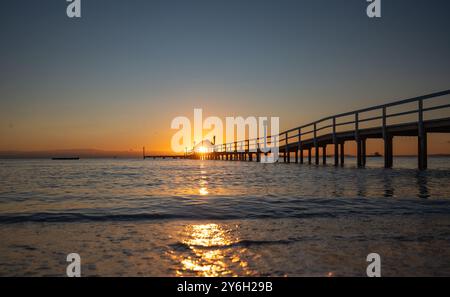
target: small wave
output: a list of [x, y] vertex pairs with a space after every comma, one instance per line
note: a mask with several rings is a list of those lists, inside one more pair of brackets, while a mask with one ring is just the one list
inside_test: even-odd
[[252, 199], [248, 198], [241, 201], [236, 201], [231, 199], [219, 198], [207, 200], [200, 204], [189, 201], [171, 201], [157, 205], [141, 205], [140, 207], [120, 208], [80, 209], [60, 212], [56, 211], [42, 212], [6, 213], [0, 214], [0, 223], [7, 224], [30, 222], [56, 223], [89, 222], [151, 221], [156, 220], [228, 220], [251, 219], [278, 219], [291, 218], [306, 219], [315, 218], [364, 217], [390, 215], [435, 215], [439, 214], [450, 215], [450, 201], [395, 200], [391, 199], [300, 199], [288, 199], [284, 202], [282, 198], [275, 204], [271, 204], [269, 199]]
[[0, 215], [0, 223], [9, 224], [28, 222], [58, 222], [62, 223], [79, 222], [94, 222], [117, 221], [133, 221], [150, 220], [165, 219], [176, 218], [180, 217], [168, 214], [120, 214], [110, 215], [73, 213], [35, 213], [31, 214], [16, 214]]
[[335, 217], [328, 213], [321, 213], [285, 214], [252, 214], [244, 215], [232, 214], [228, 215], [220, 214], [195, 214], [189, 213], [185, 215], [179, 214], [144, 214], [94, 214], [72, 213], [34, 213], [30, 214], [14, 214], [0, 215], [0, 224], [31, 223], [66, 223], [99, 222], [122, 222], [120, 221], [133, 222], [174, 219], [183, 220], [219, 220], [242, 219], [256, 219], [279, 218], [300, 218], [323, 217]]
[[279, 240], [242, 240], [234, 242], [228, 244], [212, 245], [198, 245], [185, 243], [181, 242], [177, 242], [169, 245], [172, 249], [179, 251], [188, 251], [192, 249], [192, 248], [197, 249], [224, 249], [236, 247], [248, 247], [252, 246], [275, 245], [286, 245], [294, 243], [299, 241], [303, 239], [281, 239]]

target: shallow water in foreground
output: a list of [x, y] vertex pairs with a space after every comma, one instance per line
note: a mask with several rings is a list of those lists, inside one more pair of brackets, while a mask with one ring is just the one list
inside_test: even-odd
[[372, 158], [367, 169], [354, 169], [350, 158], [344, 168], [289, 164], [263, 164], [239, 162], [175, 160], [91, 160], [69, 161], [34, 160], [0, 160], [0, 275], [65, 275], [67, 253], [76, 252], [82, 256], [82, 275], [143, 275], [147, 276], [184, 275], [329, 276], [365, 276], [367, 254], [375, 252], [381, 255], [383, 275], [450, 275], [450, 158], [430, 158], [430, 170], [421, 173], [415, 170], [416, 158], [397, 158], [396, 170], [381, 169], [381, 158]]

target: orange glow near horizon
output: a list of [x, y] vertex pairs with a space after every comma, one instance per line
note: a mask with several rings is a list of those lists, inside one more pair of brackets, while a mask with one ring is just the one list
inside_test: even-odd
[[[175, 153], [170, 149], [170, 142], [173, 131], [168, 131], [159, 133], [159, 138], [149, 142], [145, 137], [137, 135], [134, 137], [129, 136], [121, 142], [117, 142], [118, 136], [115, 141], [111, 140], [100, 141], [102, 137], [92, 141], [84, 141], [80, 139], [80, 144], [78, 144], [77, 137], [66, 140], [62, 140], [59, 145], [55, 142], [43, 143], [39, 143], [29, 146], [22, 146], [10, 147], [6, 146], [9, 142], [3, 142], [0, 151], [21, 151], [25, 152], [42, 151], [46, 151], [50, 152], [58, 150], [67, 150], [79, 153], [85, 150], [97, 150], [102, 151], [106, 154], [110, 152], [119, 154], [141, 156], [142, 152], [142, 146], [145, 146], [147, 154], [156, 153], [166, 153], [171, 154]], [[428, 133], [428, 154], [450, 154], [450, 135], [446, 134]], [[394, 137], [394, 155], [417, 155], [417, 137]], [[367, 143], [367, 153], [372, 154], [376, 152], [383, 154], [383, 143], [381, 139], [369, 139]], [[352, 141], [347, 141], [345, 150], [347, 155], [355, 155], [356, 151], [356, 144]], [[207, 147], [200, 147], [197, 152], [203, 153], [207, 152]], [[328, 154], [332, 155], [333, 151], [331, 145], [328, 148]], [[84, 143], [90, 142], [91, 146]], [[131, 144], [126, 142], [132, 140]], [[98, 153], [93, 151], [94, 155]], [[98, 152], [100, 156], [103, 153]]]
[[[114, 152], [118, 154], [140, 156], [144, 145], [148, 154], [157, 153], [173, 153], [170, 146], [171, 139], [176, 131], [169, 128], [173, 118], [180, 115], [185, 115], [193, 121], [192, 114], [193, 106], [201, 106], [206, 102], [200, 101], [197, 105], [195, 100], [191, 99], [172, 110], [165, 103], [161, 103], [161, 113], [146, 112], [152, 108], [147, 104], [143, 104], [142, 108], [137, 110], [131, 106], [124, 107], [117, 103], [101, 108], [105, 112], [99, 115], [96, 111], [101, 107], [95, 105], [86, 110], [82, 110], [75, 106], [70, 105], [68, 109], [73, 110], [73, 114], [67, 115], [55, 107], [44, 110], [39, 106], [29, 111], [20, 111], [20, 117], [16, 118], [12, 116], [15, 111], [0, 120], [0, 132], [1, 138], [0, 151], [22, 151], [26, 152], [39, 151], [72, 150], [76, 153], [84, 149], [93, 149]], [[295, 108], [280, 109], [278, 105], [274, 111], [270, 111], [260, 106], [253, 107], [244, 105], [238, 109], [243, 118], [249, 115], [275, 115], [280, 117], [280, 129], [285, 130], [333, 113], [333, 111], [313, 113], [321, 108], [312, 104], [308, 111], [297, 112]], [[428, 154], [450, 154], [450, 134], [444, 134], [430, 133], [428, 139]], [[394, 155], [415, 155], [417, 151], [417, 137], [394, 137]], [[205, 103], [203, 119], [209, 116], [217, 116], [223, 119], [227, 116], [237, 114], [234, 108], [218, 103], [214, 106]], [[368, 140], [367, 145], [368, 154], [378, 152], [383, 154], [382, 140]], [[354, 155], [356, 150], [353, 142], [349, 141], [346, 145], [346, 154]], [[328, 154], [333, 154], [330, 147]]]

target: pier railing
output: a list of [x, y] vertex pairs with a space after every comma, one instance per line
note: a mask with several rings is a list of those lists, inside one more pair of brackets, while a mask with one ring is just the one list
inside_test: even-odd
[[[344, 132], [350, 132], [355, 133], [353, 137], [359, 145], [360, 135], [360, 131], [369, 127], [380, 127], [382, 131], [382, 138], [387, 140], [388, 136], [388, 127], [392, 125], [399, 125], [406, 123], [417, 123], [418, 130], [417, 135], [421, 138], [425, 139], [425, 144], [421, 144], [426, 146], [426, 133], [424, 127], [425, 113], [433, 111], [447, 111], [445, 116], [441, 116], [438, 118], [450, 118], [449, 110], [450, 106], [450, 97], [445, 97], [448, 101], [443, 104], [439, 104], [430, 106], [425, 105], [432, 99], [443, 98], [450, 94], [450, 89], [443, 91], [416, 97], [346, 112], [326, 117], [313, 122], [283, 131], [276, 135], [270, 135], [266, 138], [262, 137], [241, 140], [229, 143], [215, 145], [209, 148], [209, 153], [230, 152], [259, 152], [265, 142], [270, 145], [272, 140], [277, 141], [282, 153], [289, 154], [292, 146], [297, 147], [296, 150], [302, 150], [302, 143], [308, 141], [313, 143], [316, 155], [318, 155], [318, 142], [320, 137], [324, 135], [331, 135], [332, 142], [335, 146], [335, 155], [337, 157], [338, 151], [337, 145], [339, 141], [338, 134]], [[378, 124], [370, 126], [370, 123], [378, 122]], [[396, 119], [397, 123], [388, 123]], [[389, 168], [391, 164], [387, 164]]]

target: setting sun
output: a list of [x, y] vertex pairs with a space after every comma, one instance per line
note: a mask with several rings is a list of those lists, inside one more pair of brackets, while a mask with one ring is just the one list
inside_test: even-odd
[[203, 154], [208, 152], [208, 148], [203, 146], [199, 147], [197, 150], [198, 152]]

